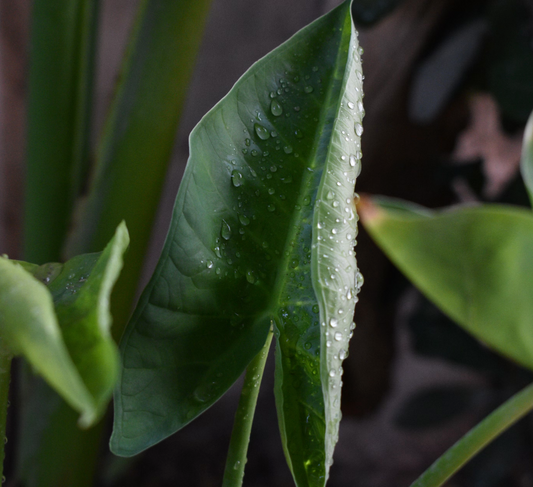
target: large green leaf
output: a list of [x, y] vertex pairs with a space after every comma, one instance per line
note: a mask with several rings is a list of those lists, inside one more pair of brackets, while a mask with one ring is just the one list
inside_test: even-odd
[[533, 112], [531, 112], [524, 134], [521, 161], [521, 174], [529, 194], [530, 200], [533, 206]]
[[115, 402], [115, 428], [110, 446], [117, 455], [132, 455], [152, 445], [184, 426], [215, 402], [230, 387], [261, 348], [272, 325], [277, 337], [276, 393], [282, 436], [288, 460], [298, 485], [324, 485], [338, 428], [341, 363], [346, 355], [358, 285], [353, 248], [357, 221], [352, 191], [360, 168], [360, 144], [362, 109], [362, 76], [357, 38], [348, 1], [301, 31], [252, 67], [236, 84], [229, 94], [205, 116], [190, 136], [191, 154], [176, 201], [172, 223], [158, 266], [140, 301], [121, 343], [123, 367]]
[[446, 211], [431, 212], [403, 202], [376, 198], [373, 203], [366, 199], [360, 209], [365, 227], [374, 239], [391, 259], [422, 292], [446, 313], [469, 332], [492, 348], [526, 367], [533, 368], [533, 334], [531, 325], [533, 314], [533, 301], [531, 297], [533, 290], [533, 216], [530, 211], [516, 207], [493, 205], [473, 207], [459, 207]]

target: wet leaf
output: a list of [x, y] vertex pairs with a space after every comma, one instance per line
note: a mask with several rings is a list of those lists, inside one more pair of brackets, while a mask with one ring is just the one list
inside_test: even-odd
[[191, 154], [175, 204], [171, 227], [157, 268], [141, 299], [120, 345], [124, 364], [115, 403], [115, 428], [110, 445], [116, 454], [133, 455], [174, 433], [212, 405], [238, 378], [252, 358], [261, 350], [271, 325], [276, 333], [276, 394], [281, 433], [288, 462], [298, 485], [324, 485], [337, 434], [342, 360], [346, 357], [356, 296], [360, 284], [353, 250], [357, 220], [352, 192], [360, 167], [360, 137], [362, 130], [362, 78], [359, 49], [347, 2], [307, 27], [257, 63], [239, 80], [229, 94], [204, 117], [190, 136]]

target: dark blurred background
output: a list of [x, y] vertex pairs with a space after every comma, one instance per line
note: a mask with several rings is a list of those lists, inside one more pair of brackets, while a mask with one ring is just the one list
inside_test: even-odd
[[[363, 168], [356, 191], [404, 198], [432, 208], [477, 201], [527, 205], [527, 197], [518, 172], [523, 127], [533, 104], [533, 0], [354, 0], [354, 12], [364, 50], [365, 110], [363, 145]], [[355, 318], [357, 326], [346, 361], [340, 437], [328, 486], [335, 487], [400, 487], [407, 486], [448, 447], [499, 404], [533, 379], [532, 374], [501, 358], [464, 333], [418, 293], [392, 266], [361, 228], [357, 248], [358, 261], [365, 278]], [[176, 140], [175, 150], [146, 268], [146, 276], [154, 266], [164, 239], [174, 198], [188, 155], [187, 135], [200, 118], [225, 94], [252, 63], [339, 2], [335, 0], [247, 0], [214, 0], [186, 109]], [[220, 486], [239, 387], [238, 383], [218, 404], [184, 430], [131, 461], [108, 456], [102, 461], [99, 485], [121, 487]], [[20, 257], [24, 140], [24, 106], [30, 0], [0, 0], [0, 110], [1, 118], [0, 169], [0, 252]], [[528, 416], [479, 455], [447, 485], [461, 487], [533, 487], [533, 423]], [[245, 481], [247, 487], [293, 486], [283, 457], [272, 391], [272, 362], [265, 375], [252, 436]], [[101, 127], [112, 93], [120, 61], [138, 0], [103, 0], [96, 124]]]

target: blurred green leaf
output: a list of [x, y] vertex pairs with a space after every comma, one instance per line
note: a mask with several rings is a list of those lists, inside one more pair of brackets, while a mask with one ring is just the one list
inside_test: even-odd
[[32, 5], [31, 42], [29, 70], [28, 123], [24, 251], [24, 259], [38, 263], [61, 260], [64, 242], [71, 219], [73, 206], [88, 170], [92, 101], [94, 53], [99, 0], [34, 0]]
[[115, 322], [113, 334], [117, 342], [129, 317], [160, 197], [178, 126], [211, 0], [141, 0], [138, 15], [123, 65], [116, 92], [97, 154], [95, 176], [87, 197], [80, 208], [67, 250], [69, 256], [98, 251], [107, 243], [120, 221], [124, 220], [128, 227], [132, 242], [124, 268], [113, 296], [112, 309]]
[[[109, 310], [109, 301], [112, 288], [122, 268], [122, 256], [129, 244], [129, 237], [125, 224], [121, 223], [117, 229], [115, 235], [103, 252], [77, 256], [64, 264], [52, 263], [39, 266], [24, 262], [15, 263], [6, 259], [2, 260], [18, 268], [23, 268], [48, 287], [55, 310], [53, 314], [53, 324], [47, 324], [48, 328], [59, 326], [60, 334], [56, 338], [61, 345], [54, 345], [60, 348], [64, 345], [91, 399], [94, 416], [89, 420], [82, 419], [81, 423], [87, 426], [92, 423], [103, 413], [114, 387], [118, 371], [118, 356], [116, 346], [110, 335], [111, 317]], [[40, 341], [39, 334], [30, 330], [23, 335], [19, 336], [23, 329], [19, 327], [9, 342], [16, 344], [15, 349], [24, 354], [30, 362], [61, 394], [73, 406], [73, 401], [55, 383], [51, 377], [55, 372], [43, 372], [43, 367], [47, 367], [46, 362], [43, 358], [32, 358], [33, 340]], [[52, 323], [47, 310], [43, 315], [48, 323]], [[43, 289], [35, 281], [31, 289]], [[57, 356], [62, 357], [63, 352], [59, 351]], [[36, 279], [28, 279], [29, 284]], [[53, 348], [49, 353], [56, 353]]]
[[95, 405], [68, 353], [67, 349], [62, 339], [50, 294], [44, 285], [39, 282], [17, 263], [1, 257], [0, 262], [0, 310], [2, 319], [0, 321], [0, 333], [14, 354], [23, 354], [38, 372], [77, 410], [82, 413], [81, 421], [86, 425], [92, 423], [96, 417]]
[[434, 212], [404, 202], [382, 198], [371, 201], [366, 199], [360, 209], [365, 227], [386, 254], [427, 297], [464, 328], [487, 345], [528, 368], [533, 368], [533, 335], [530, 324], [533, 314], [533, 301], [530, 296], [533, 285], [533, 216], [530, 211], [516, 207], [493, 205], [453, 208], [449, 210]]
[[120, 345], [124, 364], [115, 402], [115, 427], [110, 446], [116, 454], [133, 455], [172, 434], [212, 405], [234, 382], [263, 346], [271, 325], [277, 337], [276, 396], [283, 442], [288, 462], [298, 485], [324, 485], [337, 434], [342, 360], [346, 357], [356, 295], [361, 280], [354, 283], [357, 269], [353, 249], [357, 222], [352, 192], [360, 166], [362, 75], [356, 34], [349, 13], [349, 1], [307, 27], [249, 69], [229, 93], [196, 127], [190, 136], [191, 154], [177, 198], [172, 223], [158, 266], [141, 299]]
[[528, 122], [525, 129], [522, 149], [521, 162], [521, 174], [528, 191], [531, 203], [533, 206], [533, 111], [530, 115]]
[[[97, 420], [104, 413], [116, 381], [119, 367], [117, 348], [110, 334], [111, 320], [109, 309], [110, 293], [122, 266], [122, 257], [130, 241], [126, 227], [123, 222], [117, 229], [115, 235], [103, 252], [78, 256], [63, 264], [52, 263], [39, 266], [26, 263], [20, 263], [40, 281], [47, 285], [53, 299], [63, 340], [85, 388], [90, 395]], [[19, 476], [25, 486], [53, 487], [74, 485], [81, 487], [92, 485], [92, 477], [98, 449], [89, 447], [98, 444], [101, 432], [98, 427], [83, 432], [73, 426], [75, 418], [73, 412], [43, 381], [27, 376], [22, 383], [22, 415], [25, 419], [22, 425], [19, 449]], [[80, 465], [79, 458], [84, 458], [84, 462]], [[55, 448], [47, 448], [52, 443]]]

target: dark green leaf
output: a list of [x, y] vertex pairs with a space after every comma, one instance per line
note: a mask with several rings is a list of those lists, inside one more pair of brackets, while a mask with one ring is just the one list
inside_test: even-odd
[[277, 338], [276, 395], [284, 448], [298, 486], [324, 484], [337, 435], [342, 361], [347, 351], [357, 290], [360, 285], [353, 249], [357, 220], [352, 192], [359, 171], [362, 93], [359, 49], [347, 2], [307, 27], [254, 65], [237, 83], [231, 92], [203, 118], [190, 136], [191, 154], [175, 204], [172, 223], [158, 266], [140, 301], [121, 344], [124, 365], [115, 402], [115, 428], [111, 443], [114, 453], [132, 455], [174, 433], [214, 403], [233, 383], [264, 344], [269, 328], [273, 325]]
[[374, 204], [368, 201], [360, 207], [366, 229], [390, 258], [422, 292], [454, 320], [487, 345], [528, 368], [533, 368], [533, 334], [531, 330], [533, 275], [533, 216], [530, 211], [516, 207], [495, 205], [474, 207], [458, 207], [447, 211], [431, 212], [400, 201], [376, 199]]
[[533, 206], [533, 113], [532, 111], [525, 129], [523, 143], [521, 159], [521, 174], [529, 194], [531, 203]]
[[87, 171], [89, 156], [93, 78], [94, 50], [99, 0], [36, 0], [32, 3], [31, 48], [29, 72], [27, 168], [27, 186], [26, 193], [24, 259], [38, 263], [60, 260], [65, 237], [70, 223], [72, 209]]

